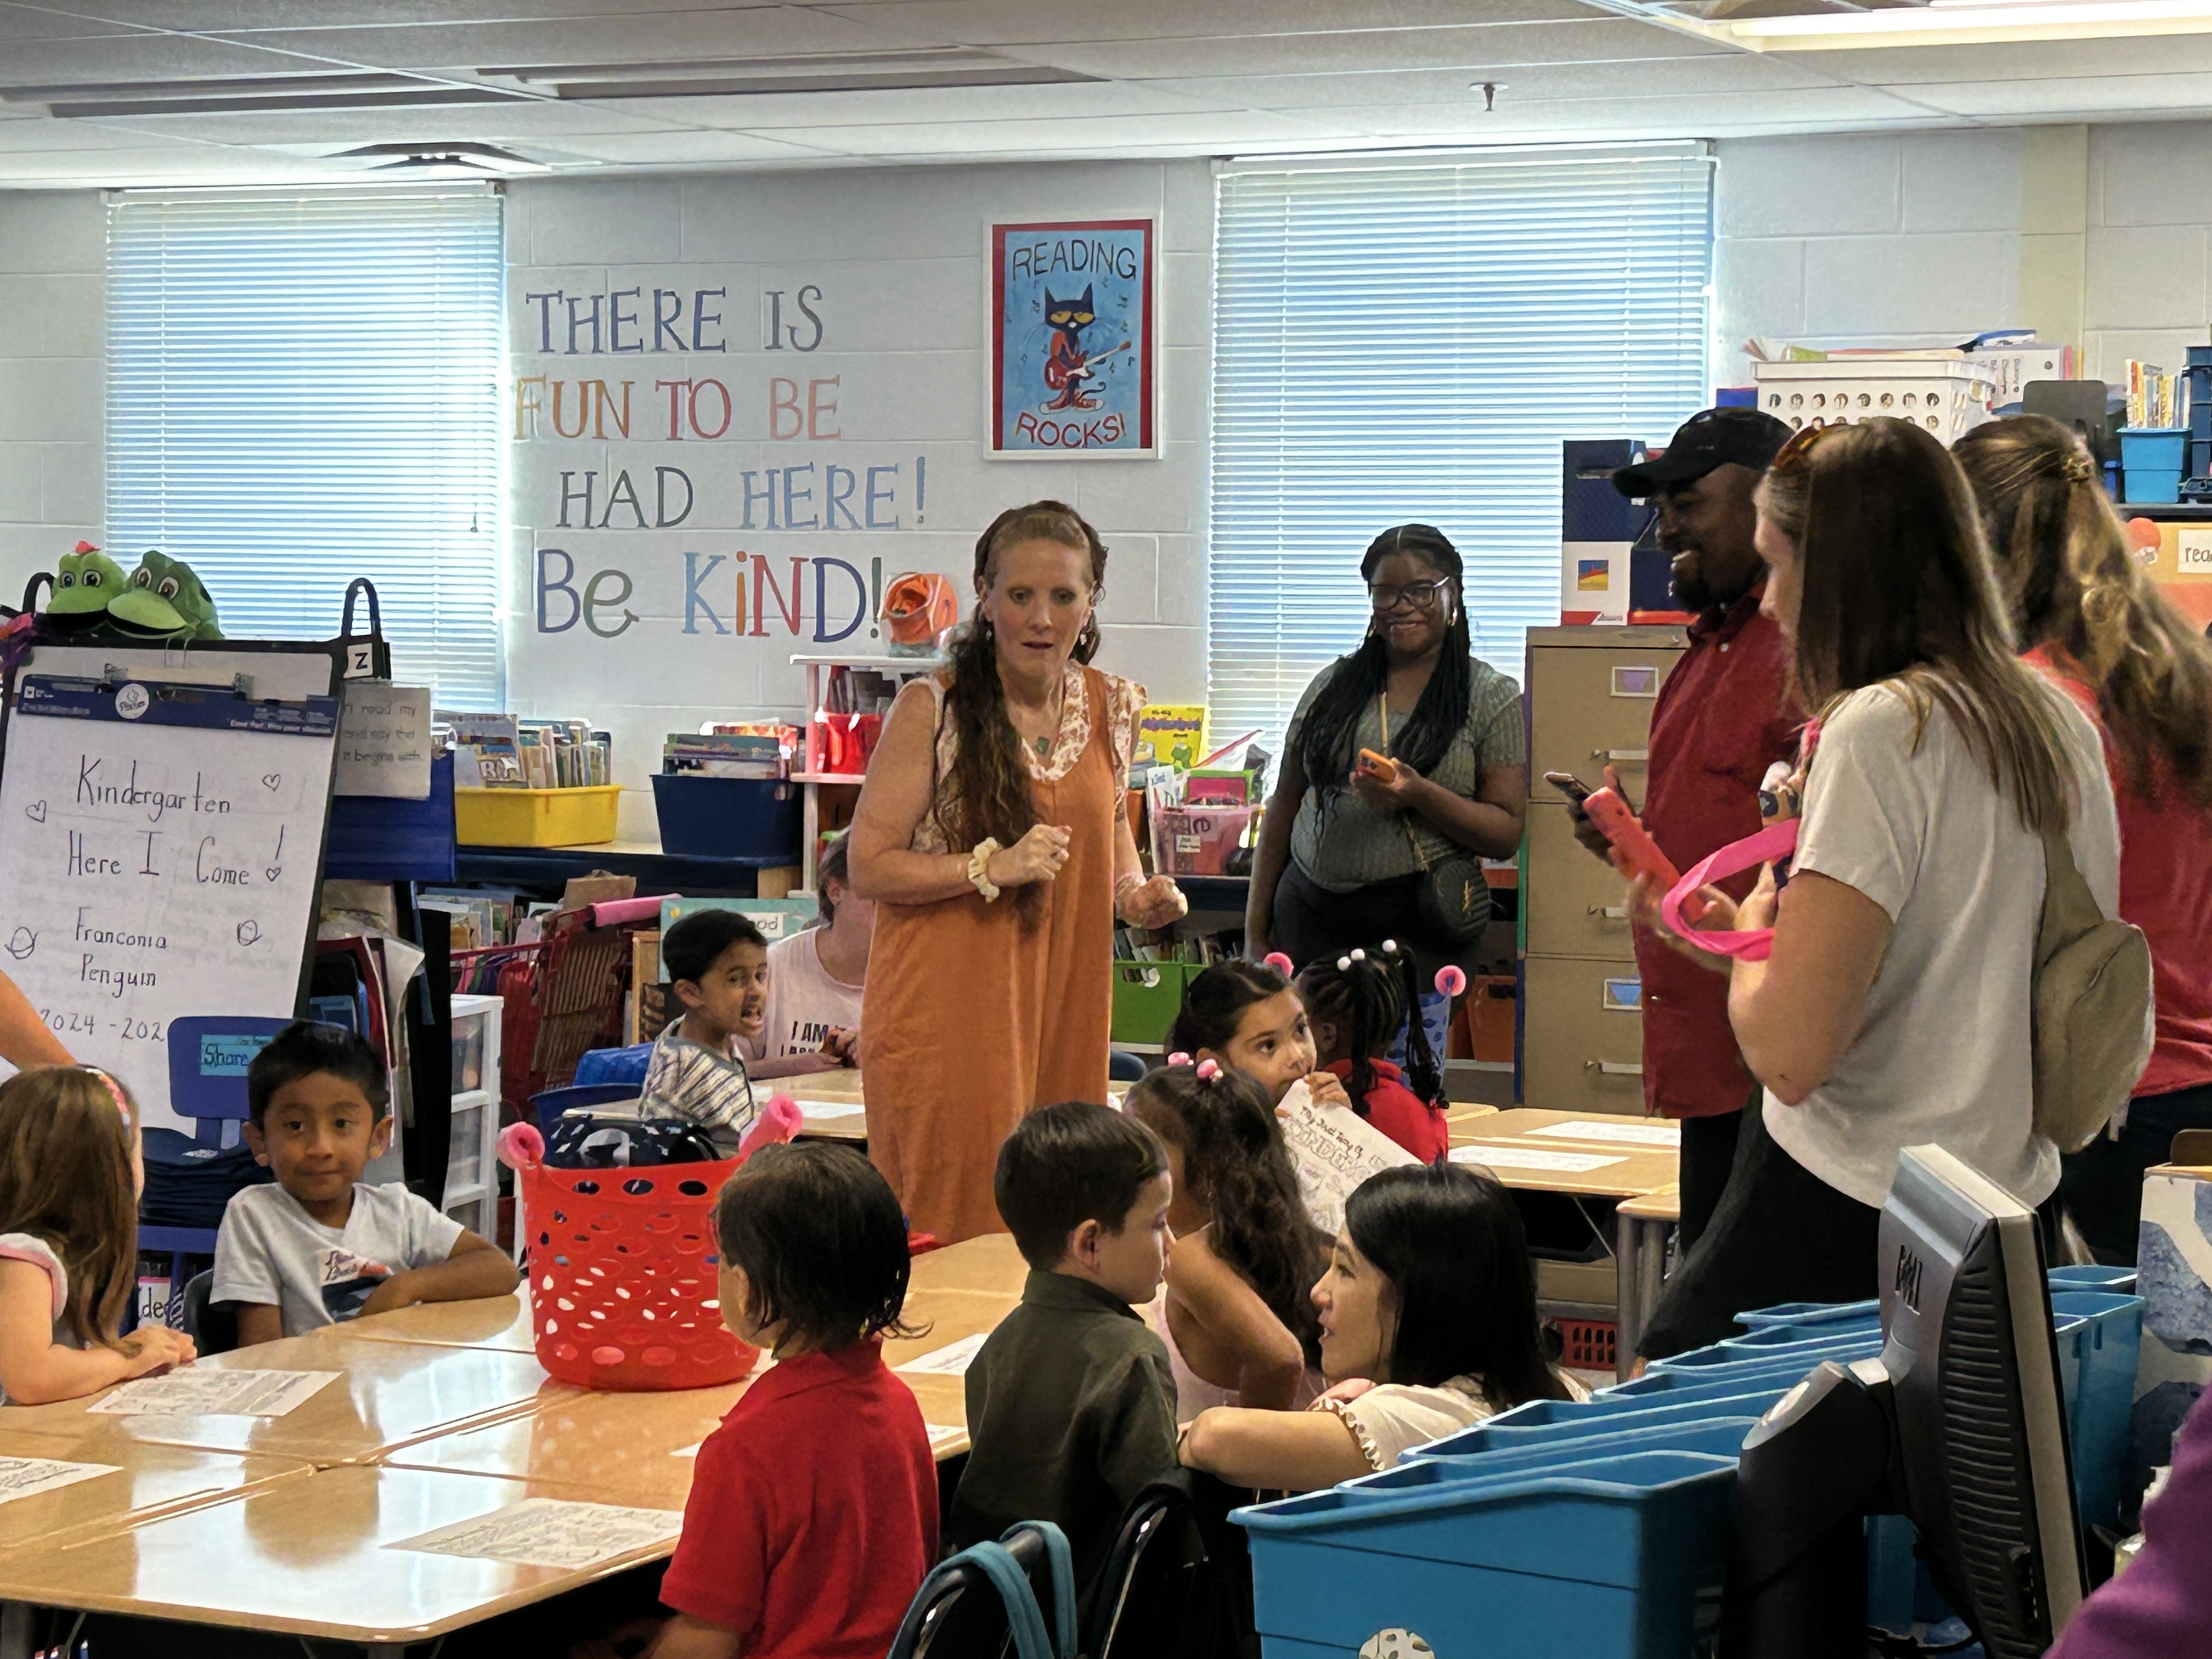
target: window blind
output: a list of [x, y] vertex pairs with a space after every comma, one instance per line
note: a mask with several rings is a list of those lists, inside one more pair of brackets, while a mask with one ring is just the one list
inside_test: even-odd
[[119, 192], [108, 213], [107, 525], [111, 552], [127, 571], [148, 547], [186, 561], [207, 584], [231, 637], [330, 637], [337, 633], [344, 587], [358, 575], [375, 583], [398, 678], [434, 684], [441, 704], [497, 708], [503, 695], [501, 640], [502, 283], [501, 198], [479, 185], [269, 192]]
[[1475, 654], [1520, 678], [1527, 627], [1559, 622], [1562, 439], [1625, 436], [1660, 440], [1707, 400], [1706, 323], [1711, 259], [1711, 163], [1701, 145], [1602, 151], [1507, 152], [1392, 161], [1240, 162], [1219, 174], [1215, 266], [1209, 622], [1210, 728], [1226, 736], [1256, 727], [1276, 741], [1312, 675], [1358, 644], [1369, 615], [1358, 563], [1375, 535], [1403, 521], [1435, 524], [1461, 550]]

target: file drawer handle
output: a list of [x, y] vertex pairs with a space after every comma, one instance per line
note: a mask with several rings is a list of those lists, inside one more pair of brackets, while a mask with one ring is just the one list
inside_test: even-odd
[[1628, 1063], [1591, 1060], [1584, 1062], [1585, 1069], [1594, 1069], [1602, 1076], [1642, 1077], [1643, 1068], [1640, 1063]]
[[1599, 749], [1591, 751], [1591, 758], [1618, 764], [1632, 764], [1641, 765], [1648, 763], [1648, 749]]
[[1586, 914], [1594, 916], [1601, 916], [1608, 920], [1626, 920], [1629, 913], [1626, 906], [1593, 906], [1586, 907]]

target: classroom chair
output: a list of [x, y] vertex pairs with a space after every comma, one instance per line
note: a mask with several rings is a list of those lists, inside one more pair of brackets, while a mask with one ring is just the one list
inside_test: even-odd
[[[979, 1656], [1015, 1655], [1019, 1659], [1077, 1659], [1074, 1592], [1068, 1546], [1057, 1527], [1047, 1522], [1021, 1522], [1008, 1529], [996, 1545], [981, 1545], [942, 1563], [926, 1577], [895, 1638], [887, 1659], [975, 1659]], [[996, 1550], [1002, 1563], [1011, 1557], [1011, 1576], [1003, 1577], [982, 1557]]]
[[623, 1083], [641, 1090], [648, 1070], [654, 1043], [647, 1042], [625, 1047], [589, 1050], [580, 1058], [572, 1082], [576, 1087]]
[[1146, 1074], [1147, 1067], [1145, 1057], [1124, 1051], [1109, 1049], [1109, 1077], [1110, 1081], [1133, 1083], [1141, 1081]]
[[1196, 1510], [1188, 1473], [1180, 1471], [1141, 1491], [1126, 1513], [1091, 1597], [1082, 1648], [1085, 1659], [1211, 1659], [1230, 1650], [1218, 1647], [1212, 1565]]
[[198, 1354], [203, 1358], [231, 1351], [238, 1346], [237, 1319], [228, 1304], [214, 1304], [210, 1300], [214, 1273], [211, 1268], [194, 1275], [184, 1291], [182, 1316], [184, 1330], [192, 1339]]

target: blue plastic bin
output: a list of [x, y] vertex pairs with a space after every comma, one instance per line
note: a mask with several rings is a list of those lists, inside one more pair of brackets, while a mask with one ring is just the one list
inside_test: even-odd
[[790, 781], [663, 773], [653, 778], [662, 852], [678, 856], [800, 862], [802, 786]]
[[1514, 1448], [1486, 1449], [1480, 1445], [1465, 1453], [1446, 1452], [1446, 1441], [1407, 1454], [1395, 1468], [1341, 1484], [1338, 1490], [1382, 1496], [1393, 1489], [1383, 1483], [1422, 1463], [1443, 1462], [1456, 1466], [1479, 1463], [1483, 1473], [1493, 1474], [1526, 1469], [1551, 1470], [1567, 1462], [1655, 1450], [1680, 1451], [1732, 1458], [1740, 1456], [1743, 1442], [1762, 1413], [1747, 1401], [1713, 1402], [1710, 1411], [1689, 1413], [1668, 1422], [1648, 1422], [1641, 1416], [1620, 1419], [1620, 1427], [1594, 1420], [1585, 1432], [1581, 1425], [1560, 1425], [1554, 1438], [1536, 1438]]
[[2122, 1295], [2133, 1295], [2136, 1289], [2136, 1269], [2124, 1267], [2084, 1264], [2051, 1268], [2048, 1273], [2049, 1288], [2053, 1294], [2073, 1290], [2097, 1291]]
[[453, 755], [444, 751], [432, 759], [430, 794], [423, 800], [338, 795], [331, 797], [324, 870], [325, 878], [394, 883], [403, 881], [450, 883], [455, 878], [457, 848]]
[[1594, 1397], [1603, 1398], [1666, 1396], [1671, 1398], [1695, 1398], [1742, 1392], [1750, 1384], [1771, 1381], [1784, 1389], [1804, 1376], [1815, 1364], [1786, 1356], [1779, 1360], [1705, 1366], [1679, 1370], [1648, 1370], [1645, 1374], [1630, 1382], [1603, 1389]]
[[[2051, 1300], [2061, 1348], [2062, 1375], [2070, 1368], [2075, 1379], [2069, 1391], [2069, 1424], [2078, 1507], [2084, 1524], [2118, 1528], [2130, 1413], [2139, 1356], [2142, 1297], [2093, 1291], [2059, 1291], [2054, 1286]], [[2068, 1330], [2065, 1322], [2077, 1316], [2081, 1323]]]
[[2126, 501], [2131, 504], [2172, 503], [2178, 501], [2179, 483], [2183, 475], [2189, 428], [2120, 428], [2121, 464]]
[[1714, 1394], [1678, 1402], [1667, 1397], [1638, 1397], [1620, 1402], [1624, 1409], [1607, 1412], [1586, 1408], [1579, 1414], [1516, 1425], [1500, 1419], [1480, 1424], [1407, 1452], [1401, 1463], [1441, 1458], [1493, 1460], [1498, 1455], [1539, 1447], [1550, 1447], [1555, 1458], [1574, 1454], [1579, 1443], [1594, 1436], [1649, 1431], [1690, 1430], [1718, 1416], [1759, 1418], [1800, 1379], [1751, 1385], [1739, 1394]]
[[[1847, 1330], [1831, 1342], [1792, 1343], [1784, 1347], [1769, 1347], [1764, 1351], [1768, 1358], [1801, 1361], [1807, 1370], [1823, 1359], [1832, 1358], [1845, 1365], [1858, 1358], [1871, 1358], [1881, 1352], [1882, 1340], [1878, 1331], [1858, 1334]], [[1755, 1346], [1749, 1349], [1717, 1345], [1651, 1363], [1651, 1370], [1709, 1374], [1717, 1368], [1741, 1364], [1761, 1355], [1763, 1350]]]
[[1418, 1475], [1416, 1491], [1375, 1501], [1334, 1490], [1236, 1510], [1231, 1517], [1247, 1529], [1253, 1565], [1256, 1620], [1266, 1659], [1356, 1659], [1370, 1638], [1389, 1629], [1417, 1634], [1438, 1655], [1510, 1654], [1516, 1659], [1690, 1659], [1711, 1648], [1723, 1565], [1736, 1459], [1681, 1452], [1650, 1452], [1491, 1477]]
[[1745, 1327], [1747, 1332], [1779, 1326], [1795, 1325], [1808, 1326], [1856, 1322], [1863, 1319], [1879, 1319], [1879, 1301], [1871, 1299], [1844, 1304], [1791, 1303], [1736, 1314], [1736, 1322]]

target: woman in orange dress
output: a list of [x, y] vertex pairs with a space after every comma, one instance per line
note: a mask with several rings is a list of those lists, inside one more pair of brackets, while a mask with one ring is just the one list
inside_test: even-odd
[[1108, 556], [1096, 532], [1068, 506], [1044, 501], [1002, 514], [976, 544], [974, 617], [954, 637], [948, 670], [910, 684], [899, 696], [872, 757], [850, 836], [852, 887], [879, 905], [861, 1018], [870, 1155], [898, 1194], [911, 1226], [947, 1243], [1003, 1228], [992, 1193], [997, 1148], [1020, 1118], [1041, 1104], [1106, 1098], [1113, 923], [1164, 927], [1188, 908], [1170, 879], [1143, 877], [1123, 801], [1143, 688], [1087, 666], [1100, 641], [1095, 613]]

